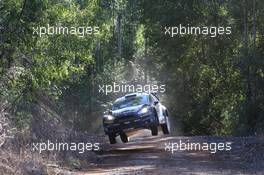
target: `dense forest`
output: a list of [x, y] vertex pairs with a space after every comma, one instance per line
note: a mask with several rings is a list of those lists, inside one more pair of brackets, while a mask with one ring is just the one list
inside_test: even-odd
[[[169, 109], [171, 116], [181, 129], [183, 135], [250, 135], [263, 133], [264, 125], [264, 2], [260, 0], [163, 0], [108, 0], [0, 0], [0, 111], [10, 113], [10, 119], [19, 129], [24, 130], [33, 127], [32, 123], [41, 120], [38, 113], [39, 109], [48, 106], [47, 113], [52, 110], [62, 120], [81, 131], [89, 131], [94, 124], [94, 118], [101, 120], [102, 114], [119, 94], [103, 94], [98, 91], [98, 85], [117, 83], [166, 84], [166, 91], [161, 96], [162, 101]], [[219, 35], [215, 37], [204, 35], [176, 35], [172, 37], [164, 34], [166, 26], [179, 26], [179, 24], [187, 26], [230, 26], [232, 33], [228, 35]], [[34, 28], [48, 25], [53, 26], [89, 26], [98, 27], [100, 33], [82, 37], [76, 35], [47, 35], [41, 36], [34, 34]], [[139, 72], [135, 75], [130, 75], [135, 68]]]

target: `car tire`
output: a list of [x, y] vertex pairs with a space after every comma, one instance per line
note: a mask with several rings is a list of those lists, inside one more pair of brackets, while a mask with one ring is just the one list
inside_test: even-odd
[[116, 142], [116, 138], [114, 134], [110, 134], [112, 135], [108, 135], [110, 143], [111, 144], [115, 144]]
[[162, 124], [161, 127], [164, 135], [165, 134], [169, 134], [169, 130], [167, 124]]
[[168, 127], [169, 123], [167, 116], [166, 119], [166, 123], [165, 124], [161, 124], [161, 128], [163, 132], [163, 134], [169, 134], [170, 133], [169, 126]]
[[156, 126], [152, 126], [151, 128], [151, 132], [152, 136], [157, 136], [158, 134], [158, 127]]
[[121, 133], [120, 136], [121, 139], [123, 143], [127, 143], [128, 142], [128, 138], [126, 134], [125, 133]]
[[153, 109], [154, 111], [154, 116], [155, 118], [154, 119], [157, 124], [159, 123], [158, 114], [155, 108]]

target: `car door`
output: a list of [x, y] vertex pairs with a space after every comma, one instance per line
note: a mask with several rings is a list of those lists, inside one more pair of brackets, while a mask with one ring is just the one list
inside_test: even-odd
[[151, 95], [152, 101], [153, 99], [154, 108], [156, 109], [159, 121], [159, 124], [161, 124], [165, 123], [165, 116], [163, 114], [163, 109], [162, 105], [159, 101], [155, 96]]

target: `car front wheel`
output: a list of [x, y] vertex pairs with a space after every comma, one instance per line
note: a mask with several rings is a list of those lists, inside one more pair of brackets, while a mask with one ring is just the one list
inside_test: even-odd
[[121, 133], [120, 136], [121, 139], [123, 143], [127, 143], [128, 142], [128, 138], [126, 134], [125, 133]]
[[151, 128], [151, 132], [152, 136], [157, 136], [158, 134], [158, 127], [156, 126], [152, 126]]
[[110, 134], [108, 135], [110, 143], [111, 144], [115, 144], [116, 142], [116, 138], [114, 134]]

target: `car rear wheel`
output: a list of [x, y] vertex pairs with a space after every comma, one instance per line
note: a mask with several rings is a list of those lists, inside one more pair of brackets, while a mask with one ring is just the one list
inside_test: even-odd
[[121, 133], [120, 136], [121, 139], [123, 143], [127, 143], [128, 142], [128, 138], [126, 134], [125, 133]]
[[115, 144], [116, 143], [116, 139], [115, 135], [111, 134], [112, 135], [108, 135], [110, 143], [111, 144]]
[[168, 117], [166, 117], [166, 123], [165, 124], [161, 124], [161, 129], [162, 127], [163, 134], [169, 134], [170, 133], [169, 128], [169, 124]]
[[158, 134], [158, 127], [156, 126], [152, 126], [151, 128], [151, 132], [152, 136], [157, 136]]
[[162, 124], [161, 127], [164, 135], [165, 134], [169, 134], [169, 132], [167, 124]]

